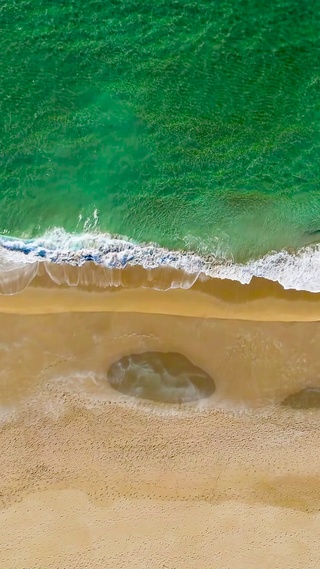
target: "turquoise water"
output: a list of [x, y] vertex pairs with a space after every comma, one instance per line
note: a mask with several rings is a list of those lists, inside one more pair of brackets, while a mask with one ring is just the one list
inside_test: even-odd
[[319, 2], [279, 0], [270, 4], [260, 1], [174, 1], [132, 0], [100, 2], [93, 0], [61, 1], [22, 0], [4, 3], [0, 10], [0, 153], [0, 233], [15, 236], [36, 237], [55, 227], [78, 233], [92, 231], [123, 235], [138, 242], [154, 242], [169, 248], [187, 249], [242, 261], [286, 248], [295, 249], [319, 240], [320, 219], [319, 165], [320, 147], [320, 6]]

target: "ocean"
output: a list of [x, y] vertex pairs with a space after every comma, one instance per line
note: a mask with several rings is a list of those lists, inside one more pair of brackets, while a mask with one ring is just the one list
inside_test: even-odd
[[320, 233], [319, 152], [320, 4], [296, 0], [280, 0], [270, 5], [258, 0], [209, 2], [204, 0], [124, 2], [23, 0], [3, 5], [0, 12], [0, 123], [1, 160], [0, 165], [0, 221], [2, 274], [13, 250], [20, 262], [35, 260], [78, 264], [90, 260], [106, 267], [141, 263], [144, 267], [173, 266], [188, 272], [249, 282], [253, 275], [278, 280], [286, 288], [320, 291], [319, 249]]

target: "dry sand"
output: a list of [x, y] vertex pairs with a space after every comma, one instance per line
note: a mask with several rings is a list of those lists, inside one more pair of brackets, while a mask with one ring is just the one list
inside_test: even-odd
[[[53, 291], [42, 291], [38, 286], [15, 297], [0, 297], [0, 381], [2, 397], [0, 407], [0, 499], [0, 567], [6, 569], [97, 569], [101, 568], [176, 569], [257, 569], [318, 568], [320, 564], [320, 488], [319, 413], [313, 410], [298, 411], [279, 405], [285, 397], [305, 387], [320, 387], [319, 358], [320, 322], [302, 321], [301, 310], [307, 314], [308, 300], [295, 301], [284, 298], [283, 302], [291, 305], [291, 318], [281, 323], [278, 312], [269, 308], [267, 321], [232, 320], [232, 303], [224, 319], [196, 318], [166, 315], [175, 304], [173, 299], [163, 304], [162, 315], [151, 315], [152, 300], [141, 301], [132, 313], [124, 301], [131, 291], [113, 293], [90, 293], [98, 312], [84, 312], [89, 293], [62, 290], [59, 299]], [[183, 406], [162, 405], [123, 396], [111, 389], [106, 379], [108, 366], [122, 355], [149, 350], [177, 351], [186, 355], [214, 378], [217, 390], [211, 398]], [[180, 298], [179, 313], [189, 314], [194, 291], [173, 291], [185, 296]], [[243, 309], [258, 314], [248, 300], [243, 303]], [[51, 314], [45, 314], [48, 306], [54, 307]], [[311, 302], [317, 307], [315, 294]]]
[[319, 429], [318, 420], [297, 418], [290, 415], [236, 416], [223, 412], [160, 414], [148, 409], [104, 402], [90, 410], [75, 406], [65, 397], [63, 416], [55, 419], [39, 413], [38, 420], [23, 415], [1, 432], [1, 487], [2, 509], [0, 515], [0, 563], [5, 569], [27, 568], [51, 569], [118, 568], [231, 568], [317, 568], [320, 562], [320, 488]]

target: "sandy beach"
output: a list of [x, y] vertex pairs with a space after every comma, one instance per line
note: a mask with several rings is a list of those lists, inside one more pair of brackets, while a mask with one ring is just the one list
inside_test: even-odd
[[157, 413], [151, 410], [104, 402], [89, 411], [65, 396], [63, 403], [64, 411], [59, 418], [31, 411], [10, 424], [1, 433], [2, 458], [0, 558], [1, 566], [11, 569], [20, 567], [37, 568], [159, 567], [186, 568], [213, 567], [234, 569], [260, 566], [264, 568], [317, 567], [320, 560], [320, 550], [318, 421], [311, 417], [306, 420], [286, 413], [281, 416], [276, 414], [235, 416], [229, 413], [213, 411], [193, 414]]
[[320, 569], [320, 188], [319, 183], [320, 3], [295, 0], [268, 2], [220, 0], [0, 0], [0, 569]]
[[[225, 569], [317, 567], [320, 562], [320, 459], [318, 450], [319, 420], [318, 409], [297, 410], [281, 404], [289, 396], [304, 389], [320, 387], [319, 358], [320, 327], [316, 317], [318, 297], [291, 300], [290, 293], [259, 300], [245, 288], [249, 299], [233, 303], [223, 300], [224, 317], [194, 317], [199, 299], [209, 294], [199, 290], [160, 292], [144, 290], [90, 291], [71, 289], [41, 288], [40, 284], [17, 296], [0, 296], [0, 377], [2, 396], [0, 411], [1, 486], [0, 566], [9, 569], [66, 569], [131, 568], [200, 569], [210, 567]], [[153, 350], [179, 352], [214, 378], [216, 389], [212, 396], [183, 405], [160, 404], [121, 394], [111, 387], [106, 376], [109, 366], [121, 356]], [[268, 307], [258, 321], [258, 308], [265, 302]], [[219, 303], [213, 298], [207, 304], [216, 310]], [[288, 317], [281, 319], [281, 303]], [[136, 310], [130, 309], [130, 294]], [[272, 310], [274, 301], [280, 310]]]

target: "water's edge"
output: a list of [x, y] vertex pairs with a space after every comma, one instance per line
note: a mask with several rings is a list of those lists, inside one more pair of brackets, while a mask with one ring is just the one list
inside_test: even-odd
[[[0, 294], [14, 294], [25, 289], [44, 268], [52, 281], [59, 285], [66, 284], [70, 286], [85, 285], [94, 285], [103, 288], [122, 285], [119, 273], [129, 267], [139, 267], [148, 271], [163, 269], [171, 270], [177, 275], [168, 283], [157, 283], [153, 277], [153, 288], [163, 290], [174, 288], [189, 289], [197, 280], [216, 279], [226, 279], [248, 285], [254, 277], [261, 278], [278, 283], [286, 290], [291, 289], [316, 293], [320, 292], [320, 245], [309, 246], [296, 252], [283, 251], [273, 252], [259, 259], [240, 264], [214, 256], [201, 257], [195, 253], [184, 251], [172, 251], [153, 244], [137, 244], [124, 238], [114, 237], [107, 234], [69, 234], [62, 229], [55, 229], [42, 237], [31, 239], [16, 238], [8, 236], [0, 236]], [[98, 279], [88, 282], [88, 277], [68, 278], [68, 267], [82, 267], [87, 264], [93, 264], [103, 270]]]

